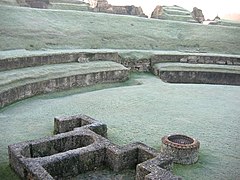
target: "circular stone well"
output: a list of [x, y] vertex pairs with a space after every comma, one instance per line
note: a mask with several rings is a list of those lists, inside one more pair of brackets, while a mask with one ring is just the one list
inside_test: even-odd
[[162, 153], [172, 157], [173, 158], [173, 162], [181, 164], [192, 164], [197, 162], [198, 158], [198, 153], [200, 145], [200, 142], [192, 138], [185, 135], [177, 134], [172, 135], [165, 136], [162, 138], [162, 142], [161, 151]]

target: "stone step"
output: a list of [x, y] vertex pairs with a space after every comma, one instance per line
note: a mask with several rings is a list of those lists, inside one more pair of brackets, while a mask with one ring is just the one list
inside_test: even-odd
[[60, 90], [69, 89], [73, 87], [80, 87], [97, 84], [98, 83], [110, 83], [123, 81], [128, 79], [128, 69], [122, 65], [114, 62], [108, 61], [94, 61], [96, 62], [80, 63], [75, 63], [59, 64], [39, 66], [35, 67], [18, 69], [0, 72], [0, 107], [3, 107], [18, 100], [19, 100], [39, 94], [51, 92]]
[[200, 83], [209, 84], [214, 84], [235, 85], [240, 85], [240, 68], [239, 66], [227, 65], [205, 64], [199, 64], [179, 63], [158, 63], [154, 65], [152, 69], [154, 74], [160, 77], [163, 81], [173, 83], [195, 83], [202, 84]]

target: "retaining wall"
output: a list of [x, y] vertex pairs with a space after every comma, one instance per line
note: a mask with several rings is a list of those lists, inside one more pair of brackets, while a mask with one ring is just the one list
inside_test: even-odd
[[186, 83], [205, 84], [212, 84], [231, 85], [240, 85], [240, 74], [231, 73], [215, 72], [203, 72], [197, 71], [199, 72], [193, 71], [163, 71], [165, 70], [158, 72], [158, 76], [165, 82], [174, 83]]
[[119, 62], [119, 57], [118, 53], [89, 53], [80, 52], [76, 53], [63, 53], [55, 54], [43, 55], [29, 56], [23, 57], [5, 58], [0, 60], [0, 71], [29, 67], [40, 66], [42, 65], [53, 64], [67, 63], [74, 62], [85, 62], [90, 61], [101, 60]]
[[233, 85], [240, 85], [240, 68], [239, 66], [227, 65], [219, 65], [213, 64], [209, 65], [205, 64], [200, 64], [176, 63], [157, 63], [159, 64], [155, 64], [152, 68], [152, 71], [155, 75], [160, 77], [164, 82], [177, 83], [186, 83], [207, 84], [212, 84]]
[[0, 107], [3, 107], [19, 100], [20, 100], [37, 95], [51, 92], [63, 90], [70, 89], [74, 87], [83, 87], [100, 83], [111, 83], [124, 81], [128, 79], [128, 71], [127, 69], [123, 69], [121, 70], [106, 71], [84, 74], [79, 74], [67, 77], [65, 77], [36, 82], [35, 83], [31, 83], [16, 87], [0, 92]]
[[[0, 71], [3, 71], [11, 69], [29, 67], [38, 66], [48, 64], [53, 64], [74, 62], [85, 63], [91, 61], [99, 61], [104, 60], [113, 61], [122, 64], [129, 69], [135, 71], [154, 71], [153, 66], [157, 63], [171, 62], [194, 63], [216, 64], [227, 65], [240, 65], [240, 57], [233, 56], [201, 55], [187, 54], [177, 55], [155, 54], [148, 58], [144, 58], [134, 59], [121, 57], [117, 52], [75, 52], [73, 53], [66, 53], [24, 57], [9, 58], [1, 59], [0, 62]], [[16, 87], [0, 93], [0, 107], [3, 107], [14, 102], [25, 98], [34, 96], [36, 95], [59, 90], [69, 89], [73, 87], [81, 87], [89, 85], [93, 85], [99, 83], [123, 81], [127, 79], [127, 71], [113, 71], [111, 72], [101, 72], [89, 74], [72, 76], [48, 80]], [[240, 84], [239, 79], [239, 75], [226, 73], [208, 72], [171, 72], [161, 71], [160, 76], [164, 81], [168, 82], [191, 83], [206, 83], [238, 85]]]
[[236, 65], [240, 65], [240, 56], [235, 56], [225, 55], [227, 56], [219, 55], [208, 55], [204, 54], [200, 55], [195, 55], [192, 53], [187, 54], [183, 53], [182, 55], [176, 54], [171, 54], [167, 55], [163, 54], [154, 54], [148, 58], [125, 58], [120, 56], [118, 52], [91, 52], [93, 53], [85, 52], [75, 52], [73, 53], [64, 53], [32, 56], [22, 57], [9, 58], [5, 58], [0, 60], [0, 71], [8, 70], [13, 69], [20, 68], [37, 66], [49, 64], [54, 64], [74, 62], [83, 62], [103, 60], [106, 61], [112, 61], [123, 64], [126, 67], [132, 70], [143, 71], [149, 71], [153, 65], [157, 63], [170, 62], [181, 62], [198, 63], [213, 64]]

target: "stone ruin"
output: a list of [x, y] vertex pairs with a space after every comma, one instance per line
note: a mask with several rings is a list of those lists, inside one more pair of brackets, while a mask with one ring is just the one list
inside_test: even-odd
[[107, 0], [89, 0], [90, 7], [91, 7], [94, 12], [102, 12], [114, 14], [129, 15], [137, 16], [142, 17], [147, 17], [149, 16], [145, 15], [141, 7], [137, 7], [133, 5], [129, 6], [116, 6], [109, 4]]
[[162, 139], [162, 143], [161, 150], [162, 153], [167, 155], [171, 157], [173, 157], [173, 162], [181, 164], [192, 164], [197, 162], [198, 160], [198, 153], [200, 146], [200, 145], [199, 141], [190, 137], [183, 135], [179, 134], [175, 134], [175, 135], [164, 136]]
[[181, 7], [176, 5], [172, 6], [165, 6], [157, 5], [153, 11], [151, 15], [151, 18], [157, 19], [168, 20], [178, 21], [187, 22], [195, 23], [196, 22], [194, 18], [192, 17], [191, 12]]
[[202, 23], [203, 23], [204, 20], [205, 22], [205, 18], [201, 9], [199, 9], [196, 7], [194, 7], [192, 13], [191, 13], [193, 17], [197, 22]]
[[173, 161], [171, 157], [159, 153], [154, 149], [138, 142], [121, 147], [112, 143], [106, 138], [107, 134], [107, 126], [86, 115], [75, 115], [77, 116], [63, 117], [56, 117], [54, 120], [54, 136], [42, 138], [37, 140], [26, 141], [8, 146], [9, 154], [9, 159], [10, 165], [19, 176], [24, 179], [49, 179], [68, 179], [89, 171], [93, 171], [105, 167], [109, 167], [112, 171], [117, 172], [127, 169], [136, 169], [136, 180], [171, 179], [183, 179], [172, 174], [170, 170], [172, 169]]

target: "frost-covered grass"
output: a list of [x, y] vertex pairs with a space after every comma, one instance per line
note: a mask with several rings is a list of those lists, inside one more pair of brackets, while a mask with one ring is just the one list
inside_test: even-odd
[[16, 142], [43, 137], [51, 134], [53, 130], [53, 117], [61, 115], [86, 114], [100, 120], [108, 125], [108, 136], [111, 141], [121, 145], [136, 141], [140, 141], [159, 150], [161, 142], [161, 137], [168, 134], [175, 133], [182, 133], [198, 139], [201, 143], [199, 160], [197, 164], [186, 166], [175, 166], [174, 173], [188, 179], [202, 179], [206, 180], [219, 179], [237, 179], [240, 175], [240, 164], [239, 157], [240, 145], [238, 141], [240, 138], [239, 130], [240, 126], [240, 114], [239, 110], [240, 104], [240, 87], [236, 86], [230, 86], [195, 84], [172, 84], [164, 83], [159, 79], [149, 74], [134, 74], [130, 80], [137, 81], [139, 85], [129, 86], [123, 86], [93, 91], [89, 89], [80, 93], [80, 90], [74, 90], [40, 96], [19, 102], [0, 110], [0, 167], [6, 178], [10, 177], [11, 173], [7, 166], [7, 145]]
[[10, 6], [0, 6], [0, 32], [0, 50], [26, 49], [30, 50], [53, 49], [125, 49], [183, 51], [196, 52], [204, 52], [236, 54], [240, 54], [240, 33], [239, 28], [235, 27], [213, 26], [207, 26], [195, 23], [188, 23], [172, 21], [151, 19], [142, 18], [130, 16], [124, 16], [102, 13], [56, 10], [46, 10], [26, 8], [22, 8]]

